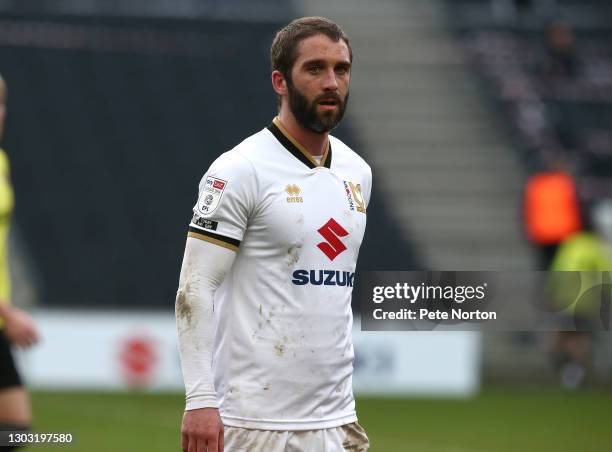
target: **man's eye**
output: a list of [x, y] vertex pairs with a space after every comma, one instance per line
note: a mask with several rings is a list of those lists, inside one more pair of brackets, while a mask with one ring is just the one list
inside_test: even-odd
[[343, 75], [347, 73], [348, 72], [348, 68], [343, 66], [336, 68], [336, 73]]
[[321, 66], [311, 66], [308, 68], [308, 72], [314, 74], [320, 72], [321, 68]]

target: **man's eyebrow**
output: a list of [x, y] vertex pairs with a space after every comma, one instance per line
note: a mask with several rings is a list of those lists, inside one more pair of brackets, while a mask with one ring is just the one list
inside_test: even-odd
[[[326, 65], [327, 61], [323, 59], [311, 59], [303, 62], [301, 66], [318, 65]], [[350, 61], [346, 60], [340, 60], [333, 65], [337, 66], [335, 65], [341, 65], [349, 67], [351, 67], [351, 65]]]
[[325, 63], [325, 61], [321, 59], [309, 59], [311, 60], [307, 60], [302, 63], [303, 66], [313, 65], [317, 64], [321, 65]]

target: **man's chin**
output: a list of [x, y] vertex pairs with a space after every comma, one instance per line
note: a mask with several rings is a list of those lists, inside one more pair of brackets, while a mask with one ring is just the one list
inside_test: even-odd
[[304, 116], [300, 115], [296, 115], [294, 110], [294, 115], [300, 124], [304, 127], [313, 132], [320, 134], [328, 133], [336, 127], [341, 118], [338, 110], [319, 111], [311, 110], [309, 115]]
[[322, 134], [327, 133], [334, 129], [336, 127], [337, 123], [335, 122], [331, 123], [323, 122], [318, 122], [310, 125], [309, 129], [316, 133]]
[[318, 117], [318, 121], [312, 126], [316, 126], [312, 130], [318, 133], [324, 133], [328, 132], [332, 130], [336, 127], [339, 122], [338, 113], [336, 112], [326, 112]]
[[323, 134], [328, 132], [332, 129], [329, 129], [323, 125], [319, 123], [310, 123], [307, 128], [311, 131], [318, 134]]

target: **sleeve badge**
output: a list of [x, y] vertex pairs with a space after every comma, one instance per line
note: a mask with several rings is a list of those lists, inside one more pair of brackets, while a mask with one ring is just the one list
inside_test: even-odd
[[224, 191], [227, 186], [227, 181], [210, 176], [208, 176], [205, 181], [204, 185], [198, 199], [196, 209], [197, 207], [198, 212], [205, 216], [213, 213], [218, 206], [222, 197]]

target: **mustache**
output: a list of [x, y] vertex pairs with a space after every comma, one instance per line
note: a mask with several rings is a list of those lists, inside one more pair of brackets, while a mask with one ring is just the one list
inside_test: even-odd
[[334, 100], [341, 104], [342, 103], [344, 102], [344, 98], [343, 100], [337, 93], [325, 93], [318, 96], [314, 99], [314, 103], [317, 103], [323, 100]]

